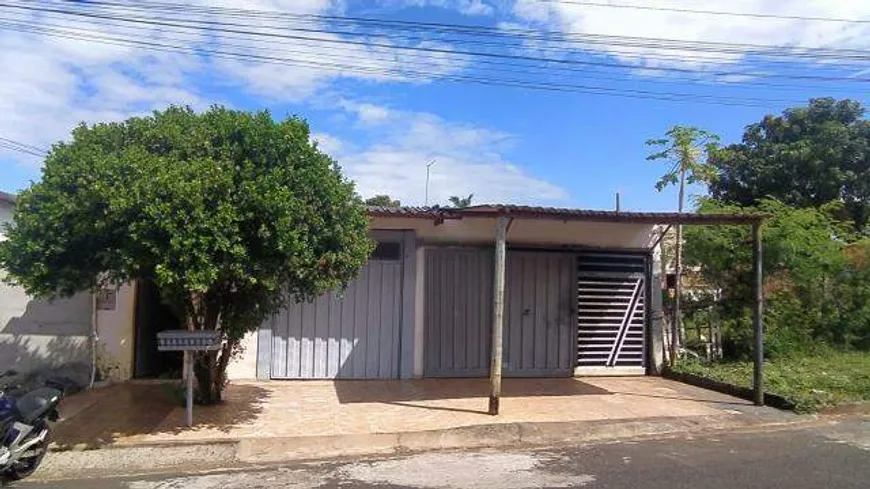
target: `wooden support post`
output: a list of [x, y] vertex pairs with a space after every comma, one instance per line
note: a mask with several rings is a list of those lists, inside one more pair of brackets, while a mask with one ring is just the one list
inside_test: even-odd
[[498, 415], [500, 403], [503, 355], [503, 333], [505, 278], [506, 244], [507, 229], [511, 218], [503, 216], [498, 218], [496, 230], [493, 288], [492, 316], [493, 320], [492, 327], [492, 340], [490, 374], [491, 388], [488, 411], [490, 415]]
[[755, 404], [760, 406], [764, 404], [763, 362], [764, 358], [763, 325], [763, 283], [761, 222], [757, 222], [752, 225], [753, 249], [753, 269], [754, 273], [753, 284], [753, 293], [754, 297], [753, 308], [754, 352], [754, 377], [753, 384]]

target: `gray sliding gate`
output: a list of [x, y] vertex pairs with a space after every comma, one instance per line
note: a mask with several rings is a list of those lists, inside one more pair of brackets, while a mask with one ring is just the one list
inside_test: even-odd
[[271, 379], [398, 378], [400, 359], [400, 336], [402, 308], [402, 277], [403, 273], [400, 243], [389, 244], [399, 249], [390, 249], [381, 257], [375, 256], [366, 266], [357, 280], [353, 281], [343, 294], [329, 293], [311, 302], [291, 305], [273, 318], [271, 328]]
[[504, 374], [511, 376], [532, 376], [543, 377], [566, 376], [572, 374], [572, 359], [576, 304], [573, 265], [575, 261], [573, 254], [513, 251], [507, 254], [505, 308], [504, 353]]
[[489, 250], [473, 248], [428, 248], [425, 252], [425, 363], [424, 374], [429, 377], [471, 377], [486, 376], [489, 370], [491, 318], [493, 253]]
[[[509, 376], [536, 376], [545, 377], [571, 375], [576, 318], [574, 255], [562, 253], [508, 251], [506, 265], [504, 352], [504, 375]], [[488, 375], [490, 358], [493, 258], [491, 250], [472, 248], [428, 248], [426, 252], [425, 287], [425, 375], [431, 377], [467, 377]]]
[[640, 255], [609, 253], [582, 253], [577, 258], [578, 307], [577, 362], [576, 374], [643, 373], [645, 365], [645, 351], [647, 271], [646, 257]]

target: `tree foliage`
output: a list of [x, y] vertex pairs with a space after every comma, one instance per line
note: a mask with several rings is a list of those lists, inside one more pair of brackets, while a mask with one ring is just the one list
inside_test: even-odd
[[475, 194], [470, 194], [466, 197], [452, 196], [449, 199], [449, 201], [453, 207], [459, 209], [469, 207], [472, 203], [473, 198]]
[[376, 206], [391, 207], [401, 207], [401, 201], [392, 199], [389, 195], [376, 195], [376, 196], [366, 199], [365, 202], [366, 205]]
[[864, 117], [864, 109], [858, 101], [820, 98], [811, 100], [808, 106], [788, 109], [780, 116], [766, 115], [762, 120], [747, 127], [740, 143], [732, 144], [715, 153], [712, 162], [716, 169], [716, 175], [710, 188], [712, 196], [725, 202], [747, 206], [756, 205], [762, 198], [770, 197], [792, 206], [801, 207], [817, 207], [833, 202], [843, 203], [841, 217], [853, 221], [856, 230], [865, 231], [870, 217], [870, 123]]
[[656, 189], [660, 191], [670, 185], [675, 185], [679, 183], [681, 173], [685, 173], [687, 183], [707, 182], [713, 175], [712, 169], [707, 162], [707, 155], [714, 151], [719, 140], [718, 136], [696, 127], [678, 125], [667, 131], [664, 138], [647, 140], [646, 145], [659, 148], [647, 157], [648, 161], [665, 160], [672, 164], [667, 171], [656, 184]]
[[[870, 268], [865, 261], [869, 249], [854, 245], [847, 246], [835, 236], [841, 234], [842, 224], [831, 218], [831, 209], [795, 208], [775, 200], [763, 199], [751, 210], [769, 213], [773, 216], [765, 225], [763, 231], [763, 264], [765, 272], [765, 324], [769, 353], [773, 355], [794, 353], [820, 342], [843, 347], [865, 347], [870, 339], [870, 310], [865, 303], [870, 297]], [[747, 226], [702, 226], [686, 229], [685, 257], [687, 265], [698, 267], [709, 285], [722, 294], [717, 306], [717, 316], [723, 319], [727, 354], [738, 356], [751, 352], [752, 257], [750, 232]], [[699, 207], [701, 212], [740, 212], [748, 209], [711, 200], [702, 200]]]
[[198, 115], [189, 108], [173, 107], [148, 117], [132, 118], [122, 123], [81, 125], [72, 132], [72, 142], [56, 144], [46, 159], [42, 179], [20, 194], [12, 224], [6, 229], [8, 240], [0, 244], [0, 265], [8, 271], [10, 280], [36, 296], [68, 296], [79, 291], [137, 280], [153, 280], [164, 298], [194, 329], [218, 330], [224, 339], [222, 351], [198, 354], [195, 365], [201, 401], [216, 402], [223, 386], [226, 366], [240, 339], [290, 300], [306, 300], [347, 284], [364, 264], [371, 250], [364, 207], [334, 161], [310, 142], [308, 125], [297, 117], [275, 122], [268, 112], [249, 113], [216, 107]]

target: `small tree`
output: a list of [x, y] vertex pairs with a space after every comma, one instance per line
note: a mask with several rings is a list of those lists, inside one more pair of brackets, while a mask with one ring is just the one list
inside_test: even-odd
[[455, 208], [459, 209], [468, 207], [471, 205], [474, 194], [470, 194], [466, 197], [452, 196], [448, 199], [451, 204]]
[[366, 199], [365, 202], [366, 205], [376, 206], [391, 207], [400, 207], [402, 203], [398, 200], [394, 200], [388, 195], [376, 195], [376, 196]]
[[8, 270], [10, 280], [38, 297], [68, 296], [80, 291], [137, 280], [153, 280], [165, 301], [183, 317], [189, 329], [218, 331], [223, 341], [221, 351], [197, 353], [194, 364], [200, 402], [219, 402], [228, 362], [244, 334], [256, 330], [263, 320], [293, 300], [305, 300], [346, 285], [360, 270], [372, 249], [364, 207], [351, 182], [343, 178], [335, 162], [310, 142], [308, 125], [297, 117], [275, 122], [268, 112], [249, 113], [215, 107], [199, 115], [188, 108], [173, 107], [148, 117], [132, 118], [122, 123], [81, 125], [72, 132], [72, 142], [56, 144], [46, 159], [42, 179], [20, 194], [12, 224], [7, 228], [8, 240], [0, 244], [0, 266]]
[[[648, 161], [665, 160], [672, 164], [655, 185], [658, 192], [670, 185], [679, 184], [678, 212], [683, 213], [685, 201], [685, 183], [708, 182], [715, 173], [707, 160], [718, 144], [719, 137], [695, 127], [675, 126], [666, 133], [665, 138], [648, 140], [646, 144], [660, 149], [647, 157]], [[679, 346], [685, 343], [685, 333], [680, 318], [680, 313], [682, 262], [682, 226], [678, 224], [676, 233], [675, 258], [675, 292], [671, 330], [670, 359], [672, 365], [676, 360]]]

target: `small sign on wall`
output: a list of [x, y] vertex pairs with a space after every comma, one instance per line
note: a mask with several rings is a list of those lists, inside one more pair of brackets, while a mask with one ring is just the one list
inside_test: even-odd
[[96, 306], [98, 310], [115, 310], [116, 306], [116, 297], [117, 291], [114, 289], [104, 289], [99, 290], [97, 294], [96, 301]]

